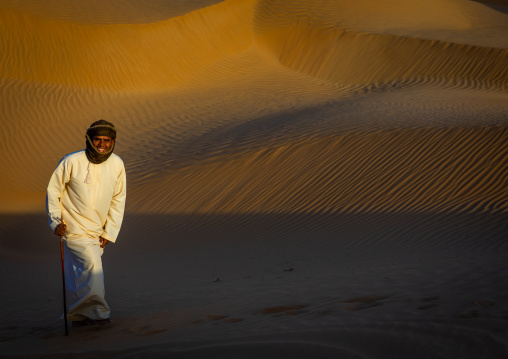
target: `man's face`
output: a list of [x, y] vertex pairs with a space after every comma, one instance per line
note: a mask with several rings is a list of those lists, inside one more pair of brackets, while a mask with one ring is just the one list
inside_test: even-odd
[[92, 143], [99, 153], [105, 153], [109, 151], [114, 143], [114, 139], [108, 136], [94, 136], [92, 139]]

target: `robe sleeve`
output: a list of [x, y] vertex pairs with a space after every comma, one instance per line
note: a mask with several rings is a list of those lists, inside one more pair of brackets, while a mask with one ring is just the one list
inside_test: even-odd
[[119, 233], [123, 219], [125, 206], [126, 196], [126, 178], [125, 169], [122, 163], [122, 168], [116, 184], [115, 190], [110, 206], [108, 213], [107, 219], [104, 227], [104, 231], [100, 236], [111, 242], [115, 242]]
[[70, 182], [71, 166], [64, 158], [60, 162], [52, 175], [47, 189], [46, 204], [49, 225], [52, 231], [54, 232], [56, 228], [62, 221], [61, 205], [60, 205], [62, 196], [65, 190], [65, 185]]

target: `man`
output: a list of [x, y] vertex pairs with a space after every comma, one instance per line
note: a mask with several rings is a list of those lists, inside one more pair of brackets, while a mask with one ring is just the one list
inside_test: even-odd
[[86, 149], [66, 155], [59, 163], [51, 178], [48, 186], [46, 203], [50, 226], [55, 235], [64, 239], [65, 282], [68, 307], [68, 319], [73, 321], [73, 327], [88, 324], [110, 324], [110, 309], [105, 300], [104, 278], [101, 257], [104, 247], [110, 242], [115, 242], [121, 227], [124, 213], [126, 194], [126, 176], [123, 162], [119, 156], [113, 154], [116, 137], [116, 130], [113, 124], [104, 120], [93, 122], [86, 132]]

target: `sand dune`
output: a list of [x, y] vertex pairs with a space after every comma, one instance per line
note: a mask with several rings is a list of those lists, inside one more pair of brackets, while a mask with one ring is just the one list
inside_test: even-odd
[[[258, 46], [269, 48], [273, 56], [285, 66], [331, 81], [356, 85], [365, 85], [396, 81], [401, 82], [426, 79], [449, 81], [482, 81], [505, 89], [508, 40], [503, 36], [491, 37], [478, 35], [486, 23], [501, 35], [508, 30], [506, 15], [477, 4], [456, 0], [441, 1], [438, 5], [424, 1], [397, 7], [400, 11], [382, 10], [394, 8], [390, 2], [371, 8], [372, 1], [323, 2], [313, 7], [319, 13], [309, 12], [307, 2], [298, 1], [273, 4], [269, 1], [256, 2], [243, 0], [222, 3], [184, 16], [149, 24], [112, 24], [100, 26], [45, 18], [11, 9], [2, 11], [2, 33], [10, 35], [2, 37], [2, 76], [15, 79], [83, 87], [95, 87], [118, 90], [137, 90], [175, 87], [195, 77], [200, 70], [227, 56], [234, 56], [246, 50], [256, 40]], [[353, 22], [354, 13], [362, 13], [362, 22], [369, 24], [363, 29]], [[454, 34], [460, 41], [456, 44], [442, 40], [442, 32], [454, 40]], [[425, 30], [438, 31], [425, 41]], [[371, 62], [373, 57], [377, 58], [375, 67]], [[483, 19], [479, 24], [474, 23], [476, 18]], [[460, 19], [455, 25], [450, 19]], [[482, 46], [475, 46], [475, 42], [481, 42]], [[431, 12], [427, 9], [440, 9]]]
[[14, 9], [41, 17], [48, 17], [52, 19], [64, 20], [73, 22], [93, 24], [131, 23], [147, 23], [159, 21], [174, 17], [181, 16], [196, 10], [221, 2], [220, 0], [174, 0], [170, 2], [163, 0], [151, 0], [142, 4], [133, 0], [109, 0], [105, 2], [98, 0], [91, 0], [84, 2], [78, 2], [71, 0], [48, 0], [43, 3], [37, 0], [26, 0], [21, 2], [14, 0], [2, 0], [1, 6]]
[[[508, 88], [508, 3], [504, 1], [301, 0], [93, 1], [52, 0], [48, 2], [0, 0], [0, 253], [1, 283], [7, 290], [0, 305], [0, 357], [106, 356], [111, 357], [253, 357], [308, 356], [328, 358], [389, 358], [399, 355], [414, 358], [503, 358], [507, 355], [506, 216], [508, 209]], [[114, 122], [119, 132], [116, 151], [125, 161], [128, 174], [127, 216], [118, 243], [107, 248], [104, 259], [108, 294], [115, 325], [104, 330], [96, 328], [73, 330], [70, 338], [61, 337], [58, 244], [45, 223], [44, 198], [49, 175], [63, 155], [83, 148], [86, 127], [100, 117]]]
[[[281, 63], [291, 68], [326, 80], [354, 85], [377, 85], [387, 83], [410, 83], [416, 81], [433, 82], [455, 86], [488, 87], [494, 86], [506, 90], [508, 43], [503, 35], [508, 29], [508, 21], [506, 15], [470, 2], [452, 0], [435, 2], [430, 1], [402, 2], [343, 1], [339, 2], [332, 1], [318, 13], [308, 13], [303, 2], [266, 2], [266, 12], [258, 9], [255, 24], [261, 46], [266, 46]], [[499, 36], [482, 36], [483, 27], [496, 27]], [[353, 15], [362, 13], [362, 17]]]
[[[143, 212], [164, 209], [169, 212], [200, 213], [317, 212], [381, 212], [385, 213], [398, 212], [506, 212], [508, 196], [505, 180], [507, 176], [507, 133], [503, 127], [471, 128], [418, 128], [324, 137], [298, 144], [293, 142], [248, 153], [228, 161], [212, 161], [196, 170], [192, 168], [184, 169], [153, 183], [155, 187], [166, 188], [155, 203], [139, 200], [134, 207]], [[147, 193], [138, 198], [146, 199]]]
[[[9, 35], [2, 38], [2, 52], [9, 55], [2, 57], [2, 77], [12, 78], [22, 80], [82, 87], [96, 87], [117, 90], [138, 90], [164, 88], [169, 88], [180, 85], [202, 68], [222, 57], [239, 52], [249, 45], [248, 17], [241, 17], [250, 14], [245, 8], [252, 2], [242, 1], [218, 5], [207, 11], [198, 10], [186, 16], [148, 24], [119, 24], [93, 25], [43, 18], [16, 10], [3, 10], [2, 15], [2, 32]], [[215, 40], [225, 35], [220, 44]], [[212, 16], [202, 16], [206, 13], [212, 12]], [[222, 14], [218, 18], [213, 13]]]

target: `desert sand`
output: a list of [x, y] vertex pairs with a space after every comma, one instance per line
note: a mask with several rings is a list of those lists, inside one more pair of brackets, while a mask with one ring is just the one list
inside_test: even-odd
[[[508, 0], [425, 0], [179, 0], [89, 0], [0, 0], [0, 285], [0, 358], [291, 358], [508, 358]], [[126, 216], [117, 243], [108, 245], [103, 256], [108, 301], [112, 309], [112, 325], [71, 328], [67, 338], [63, 326], [59, 240], [49, 230], [45, 210], [45, 191], [52, 171], [64, 155], [84, 148], [87, 126], [103, 117], [119, 129], [115, 152], [125, 161], [128, 185]]]

